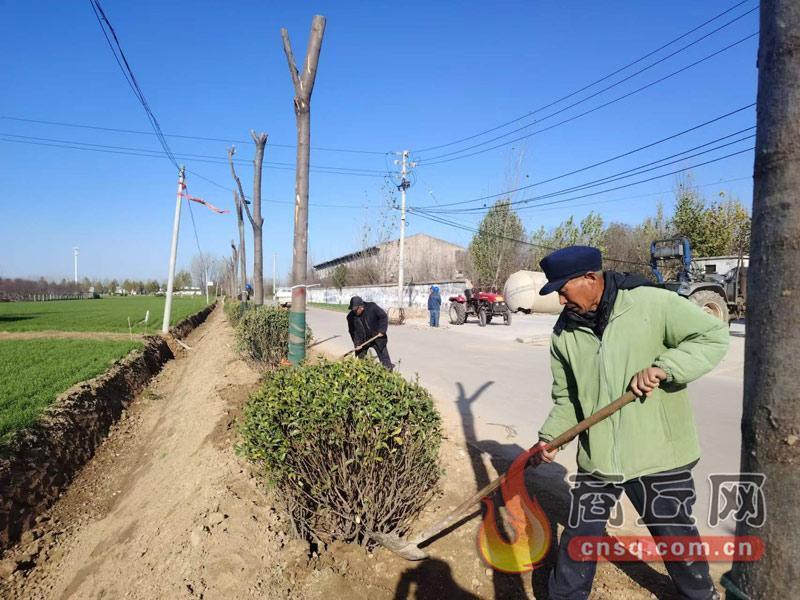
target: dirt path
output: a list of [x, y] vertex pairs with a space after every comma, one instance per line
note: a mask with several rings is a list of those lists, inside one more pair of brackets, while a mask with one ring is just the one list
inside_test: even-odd
[[[544, 597], [547, 567], [522, 575], [505, 575], [486, 568], [474, 548], [479, 519], [472, 519], [428, 547], [432, 559], [411, 564], [380, 548], [371, 553], [362, 548], [336, 544], [317, 555], [307, 543], [294, 540], [245, 465], [232, 451], [232, 426], [244, 400], [257, 383], [258, 375], [232, 353], [232, 332], [219, 309], [185, 341], [192, 349], [167, 365], [154, 382], [135, 402], [70, 488], [25, 540], [0, 563], [25, 565], [0, 580], [1, 598], [142, 598], [226, 598], [361, 599], [522, 598]], [[443, 494], [428, 507], [420, 519], [420, 527], [433, 521], [505, 467], [452, 432], [443, 449]], [[647, 568], [645, 575], [625, 574], [610, 565], [601, 564], [592, 598], [634, 599], [669, 596], [664, 576]], [[548, 497], [542, 492], [539, 499], [547, 509]]]
[[7, 340], [51, 339], [76, 339], [106, 341], [125, 341], [133, 339], [142, 339], [144, 336], [140, 334], [132, 334], [108, 332], [76, 332], [52, 330], [44, 330], [40, 331], [18, 332], [10, 332], [0, 331], [0, 341]]

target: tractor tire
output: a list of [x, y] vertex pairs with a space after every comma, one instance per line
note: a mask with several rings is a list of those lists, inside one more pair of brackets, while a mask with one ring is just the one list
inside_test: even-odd
[[700, 307], [706, 312], [726, 323], [729, 323], [729, 312], [727, 304], [724, 298], [719, 294], [713, 291], [707, 290], [701, 290], [692, 294], [689, 299]]
[[460, 303], [454, 302], [450, 304], [449, 312], [449, 316], [451, 324], [455, 325], [459, 325], [463, 324], [466, 320], [466, 309], [464, 305]]
[[484, 328], [487, 324], [487, 314], [485, 310], [480, 310], [478, 314], [479, 320], [479, 326]]
[[511, 324], [512, 319], [512, 315], [511, 311], [507, 311], [503, 316], [505, 326], [510, 326]]
[[487, 311], [486, 314], [486, 321], [487, 325], [491, 323], [493, 316], [493, 314], [492, 313]]

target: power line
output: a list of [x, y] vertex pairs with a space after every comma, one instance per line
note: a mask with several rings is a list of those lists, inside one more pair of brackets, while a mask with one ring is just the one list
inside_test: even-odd
[[[631, 187], [666, 177], [689, 171], [693, 169], [711, 164], [742, 154], [753, 151], [755, 147], [750, 147], [743, 150], [738, 151], [719, 157], [685, 167], [666, 173], [654, 176], [648, 178], [614, 187], [573, 197], [536, 205], [519, 208], [516, 210], [523, 210], [568, 202], [579, 199], [595, 196], [625, 188]], [[529, 203], [541, 199], [546, 199], [566, 192], [562, 191], [528, 198], [518, 201], [509, 203], [513, 206], [522, 203]], [[414, 208], [414, 212], [418, 214], [423, 211], [426, 214], [435, 214], [433, 210]], [[480, 211], [468, 210], [462, 210], [461, 213], [471, 213]]]
[[166, 155], [176, 169], [180, 168], [162, 131], [161, 127], [146, 98], [125, 55], [115, 30], [103, 10], [99, 0], [89, 0], [91, 6], [105, 39], [122, 73], [134, 94], [144, 109], [153, 130]]
[[424, 152], [438, 149], [458, 144], [492, 132], [522, 120], [574, 96], [624, 71], [697, 31], [736, 9], [750, 0], [743, 0], [690, 30], [618, 69], [570, 93], [533, 110], [521, 116], [484, 131], [447, 143], [415, 150], [415, 152]]
[[[0, 119], [39, 124], [105, 131], [141, 135], [156, 135], [154, 132], [102, 126], [36, 119], [17, 117], [5, 115], [0, 115]], [[174, 138], [204, 141], [212, 141], [228, 143], [251, 144], [252, 140], [189, 135], [167, 133], [163, 136], [170, 138]], [[392, 152], [387, 152], [353, 149], [312, 146], [312, 150], [319, 151], [349, 153], [384, 156]], [[268, 142], [266, 146], [295, 149], [295, 145]]]
[[500, 192], [466, 200], [441, 204], [438, 204], [436, 208], [444, 208], [450, 206], [461, 205], [513, 194], [517, 192], [555, 181], [617, 160], [674, 139], [712, 124], [751, 108], [755, 107], [755, 103], [751, 103], [678, 132], [611, 157], [558, 175], [523, 186]]
[[[467, 225], [462, 223], [416, 211], [411, 212], [428, 220], [473, 233], [481, 233], [495, 238], [513, 242], [524, 245], [551, 251], [559, 250], [560, 248], [534, 243], [529, 241], [494, 233]], [[649, 266], [648, 262], [632, 261], [605, 256], [605, 260], [627, 264]]]
[[[754, 130], [755, 126], [740, 131], [694, 147], [672, 155], [597, 179], [530, 198], [511, 202], [512, 207], [518, 204], [526, 204], [532, 200], [545, 199], [583, 190], [589, 189], [652, 171], [693, 158], [707, 154], [754, 138], [755, 134], [748, 135], [732, 141], [721, 144], [693, 154], [688, 153], [740, 134], [744, 132]], [[481, 212], [486, 206], [478, 207], [466, 207], [458, 209], [452, 209], [438, 207], [429, 209], [429, 212], [456, 214], [460, 213]]]
[[[162, 158], [166, 154], [153, 150], [98, 144], [92, 144], [76, 141], [34, 137], [0, 132], [0, 136], [12, 137], [18, 139], [0, 139], [3, 142], [20, 143], [43, 146], [116, 154], [154, 158]], [[384, 177], [381, 171], [376, 171], [364, 173], [356, 171], [343, 171], [338, 168], [322, 166], [320, 167], [311, 167], [311, 171], [316, 173], [374, 177]], [[208, 155], [184, 154], [173, 154], [173, 158], [187, 158], [197, 162], [213, 164], [228, 164], [224, 159], [215, 157], [201, 158]], [[288, 163], [269, 163], [266, 169], [294, 171], [294, 167], [288, 166]], [[251, 161], [236, 159], [237, 163], [247, 166], [253, 166]]]
[[[420, 161], [419, 166], [431, 166], [463, 159], [503, 147], [555, 128], [597, 111], [652, 87], [739, 45], [757, 36], [759, 32], [755, 32], [730, 44], [723, 48], [675, 71], [638, 88], [576, 115], [567, 118], [549, 126], [487, 148], [480, 149], [474, 152], [457, 156], [451, 156], [490, 142], [485, 142], [466, 148], [429, 158], [428, 162]], [[552, 115], [544, 116], [540, 121], [547, 119]]]

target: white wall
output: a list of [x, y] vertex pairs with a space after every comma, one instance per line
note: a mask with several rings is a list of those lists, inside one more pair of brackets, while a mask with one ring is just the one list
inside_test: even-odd
[[[342, 288], [341, 292], [335, 288], [308, 288], [307, 293], [307, 300], [311, 302], [347, 305], [351, 297], [355, 295], [361, 296], [364, 300], [374, 302], [384, 308], [394, 307], [398, 306], [397, 289], [397, 284], [384, 284], [382, 285], [358, 286], [350, 286]], [[404, 289], [404, 306], [421, 308], [426, 309], [430, 286], [435, 285], [439, 287], [443, 303], [442, 310], [447, 311], [448, 297], [463, 294], [466, 287], [465, 281], [444, 281], [442, 282], [430, 282], [407, 284]]]

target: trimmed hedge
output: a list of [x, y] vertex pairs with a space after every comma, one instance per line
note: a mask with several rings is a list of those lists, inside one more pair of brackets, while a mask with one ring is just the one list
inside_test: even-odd
[[225, 300], [224, 307], [224, 312], [232, 326], [236, 326], [247, 308], [248, 304], [235, 299], [231, 298]]
[[334, 540], [367, 542], [366, 532], [404, 531], [436, 491], [439, 476], [438, 453], [441, 441], [440, 417], [427, 390], [372, 361], [351, 359], [338, 362], [323, 361], [294, 368], [280, 368], [269, 374], [260, 390], [251, 397], [245, 409], [238, 451], [257, 465], [262, 476], [273, 488], [289, 515], [298, 536], [327, 543]]
[[[262, 364], [267, 367], [275, 367], [288, 357], [289, 311], [283, 308], [270, 306], [250, 306], [244, 305], [248, 307], [240, 314], [235, 331], [238, 351], [248, 359]], [[312, 335], [310, 328], [306, 327], [306, 349], [311, 345]]]

